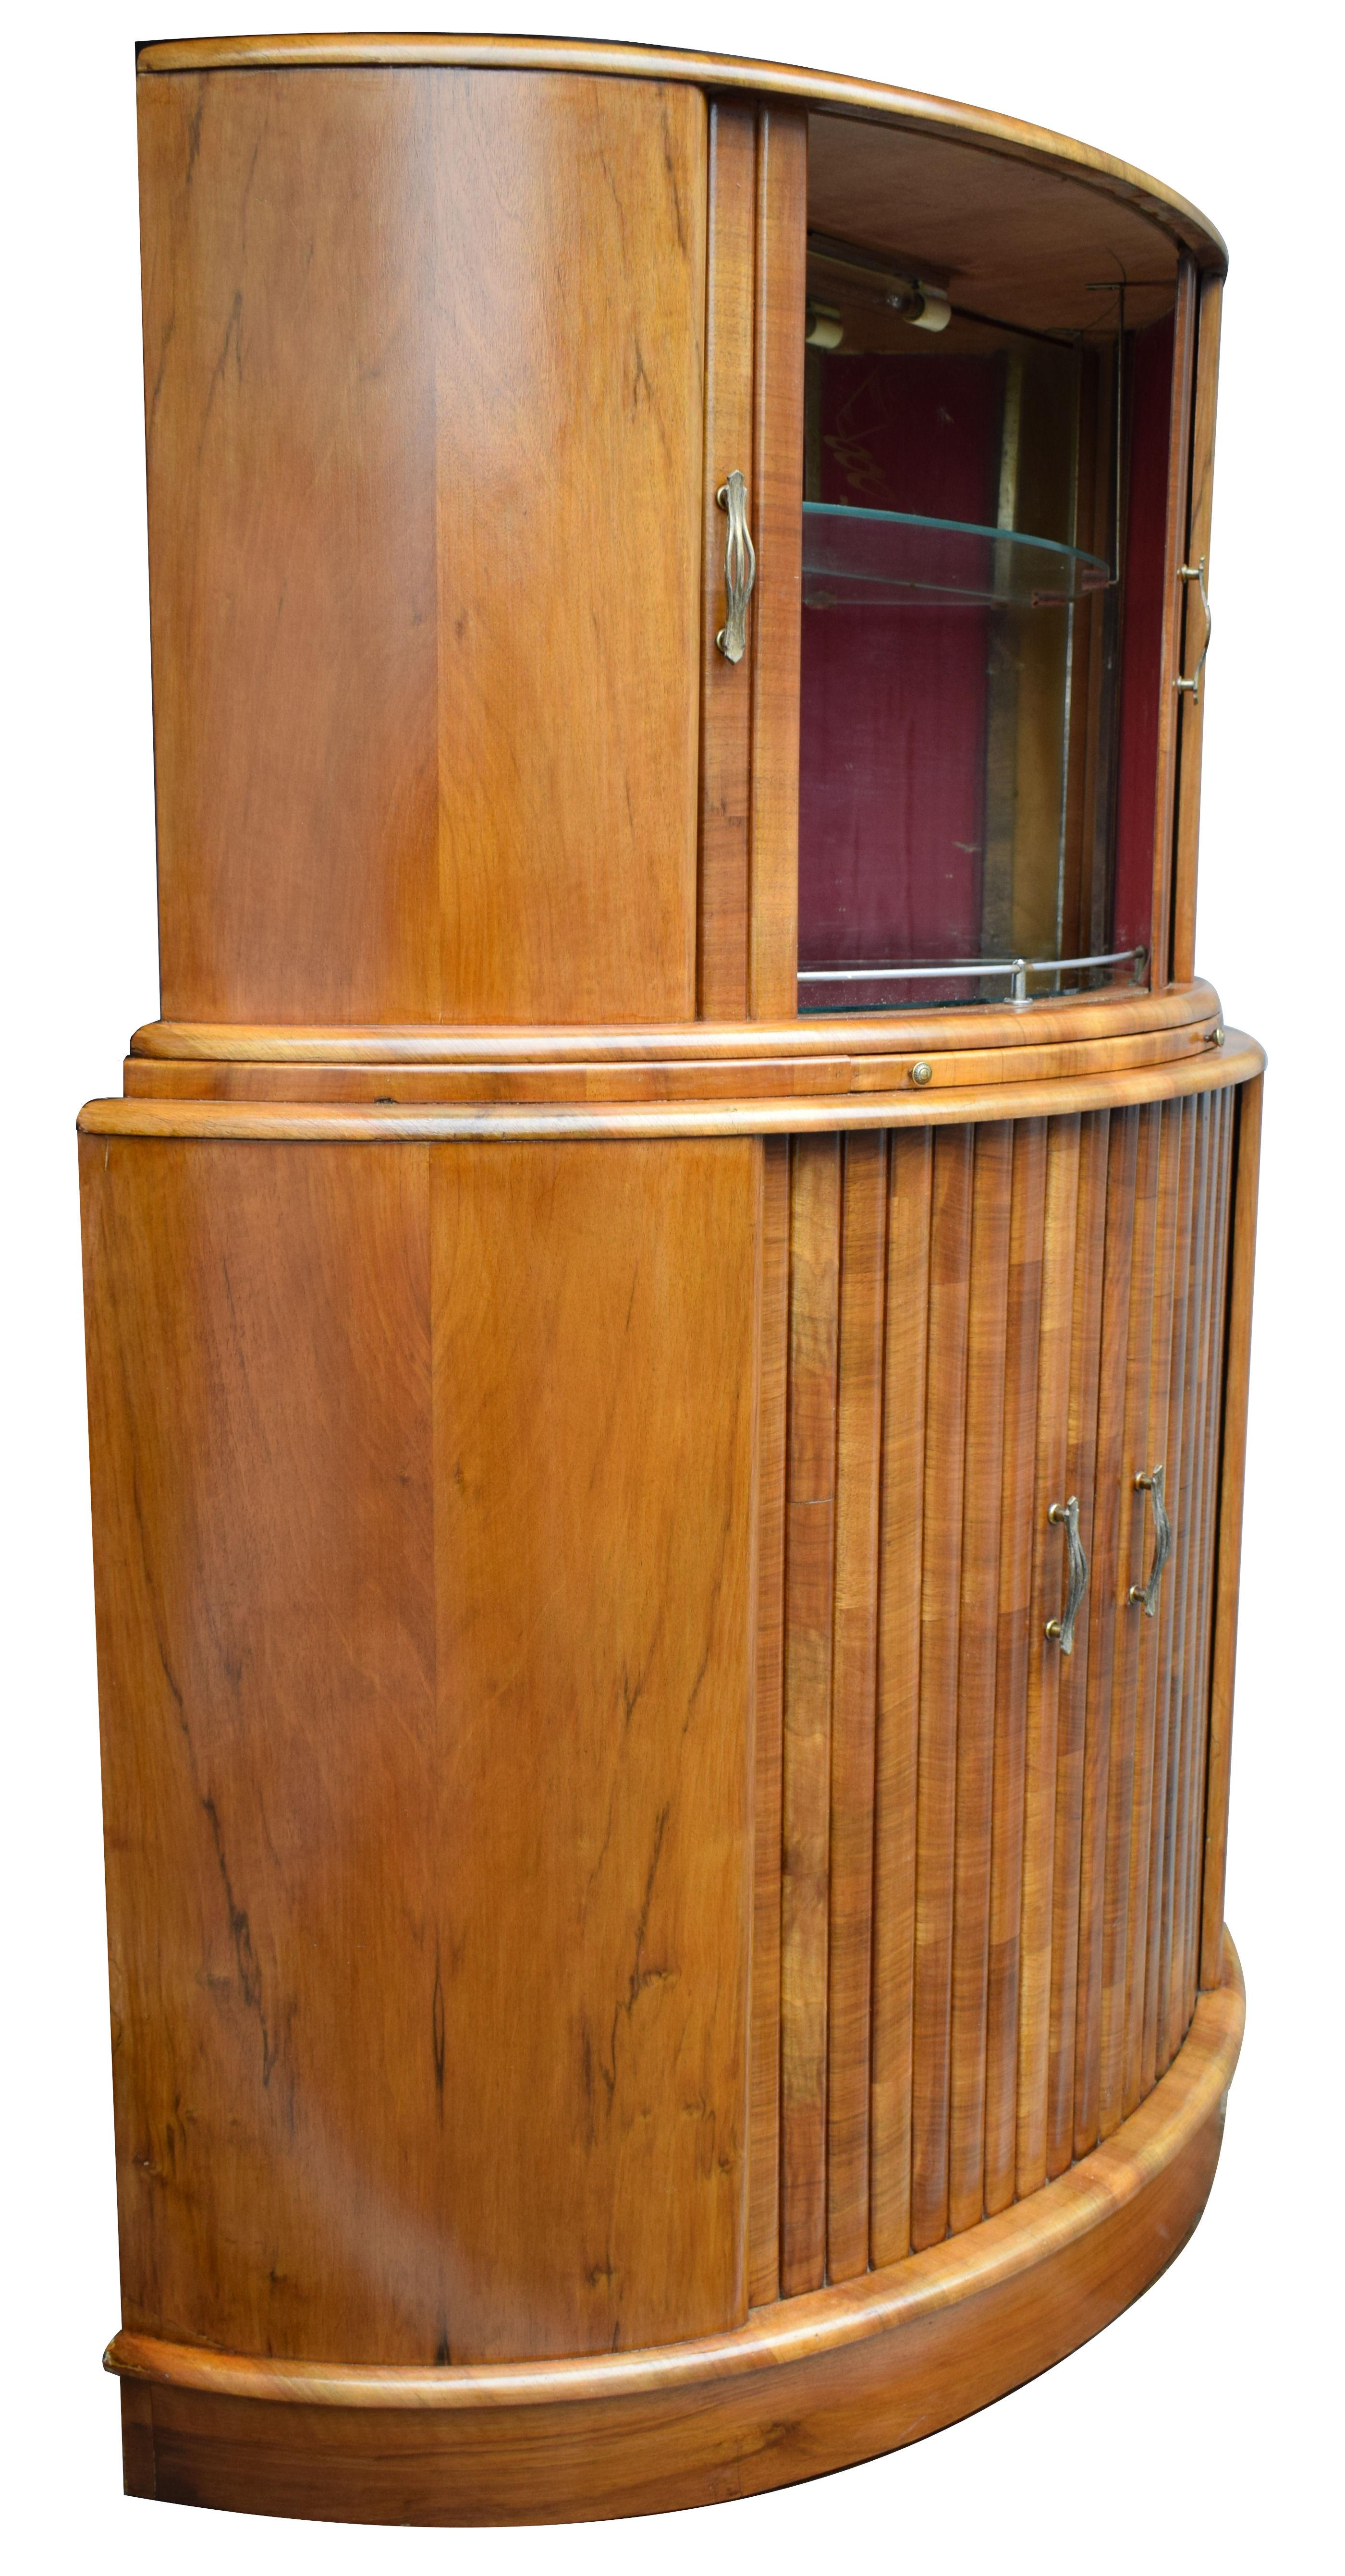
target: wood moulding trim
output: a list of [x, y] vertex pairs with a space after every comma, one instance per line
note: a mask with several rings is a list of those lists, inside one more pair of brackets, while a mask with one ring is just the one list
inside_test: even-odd
[[708, 2501], [774, 2486], [900, 2445], [991, 2401], [1085, 2342], [1164, 2270], [1202, 2212], [1217, 2160], [1224, 2099], [1236, 2065], [1245, 2013], [1240, 1967], [1226, 1936], [1220, 1988], [1200, 1997], [1188, 2038], [1146, 2102], [1104, 2143], [1027, 2201], [883, 2270], [753, 2311], [738, 2330], [670, 2347], [514, 2365], [371, 2367], [234, 2355], [123, 2332], [109, 2346], [105, 2365], [124, 2381], [136, 2491], [181, 2500], [332, 2519], [484, 2522], [592, 2516]]
[[[127, 1097], [271, 1100], [359, 1100], [383, 1103], [687, 1100], [883, 1091], [913, 1081], [918, 1055], [854, 1054], [800, 1057], [792, 1055], [690, 1062], [525, 1062], [436, 1065], [379, 1062], [302, 1064], [244, 1060], [175, 1060], [128, 1058], [122, 1071]], [[929, 1070], [915, 1086], [927, 1092], [993, 1081], [1028, 1082], [1071, 1075], [1106, 1074], [1189, 1060], [1194, 1050], [1216, 1044], [1214, 1022], [1146, 1034], [1044, 1046], [943, 1052], [924, 1059]]]
[[1204, 265], [1227, 269], [1227, 248], [1216, 227], [1180, 194], [1133, 166], [1070, 137], [974, 106], [822, 71], [695, 52], [597, 41], [419, 35], [297, 36], [192, 39], [143, 43], [136, 53], [140, 75], [259, 69], [368, 67], [474, 67], [600, 74], [636, 79], [697, 83], [712, 90], [753, 92], [915, 131], [941, 133], [975, 148], [996, 151], [1041, 167], [1056, 168], [1143, 212]]
[[432, 1142], [455, 1138], [740, 1136], [966, 1123], [1072, 1113], [1184, 1096], [1249, 1081], [1265, 1070], [1265, 1056], [1254, 1039], [1230, 1029], [1222, 1042], [1178, 1063], [1025, 1082], [883, 1091], [684, 1101], [397, 1104], [132, 1098], [97, 1100], [86, 1104], [77, 1121], [79, 1132], [90, 1135], [305, 1141]]
[[1154, 994], [1130, 992], [1035, 1003], [1026, 1011], [993, 1007], [931, 1013], [811, 1014], [803, 1018], [601, 1025], [448, 1026], [440, 1024], [258, 1025], [162, 1020], [142, 1025], [131, 1037], [132, 1056], [172, 1061], [446, 1063], [711, 1061], [759, 1056], [936, 1055], [1088, 1041], [1219, 1021], [1219, 995], [1207, 981], [1195, 979]]

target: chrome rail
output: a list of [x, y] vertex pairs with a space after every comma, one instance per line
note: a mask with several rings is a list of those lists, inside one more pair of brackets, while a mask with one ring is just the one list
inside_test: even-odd
[[1079, 957], [1042, 960], [1023, 958], [954, 959], [920, 964], [896, 965], [878, 964], [802, 969], [798, 973], [799, 985], [826, 985], [899, 981], [934, 981], [966, 976], [986, 978], [1004, 976], [1011, 980], [1010, 1001], [1017, 1007], [1030, 1006], [1033, 997], [1027, 991], [1028, 977], [1128, 964], [1134, 967], [1136, 984], [1140, 981], [1150, 954], [1145, 946], [1131, 949]]

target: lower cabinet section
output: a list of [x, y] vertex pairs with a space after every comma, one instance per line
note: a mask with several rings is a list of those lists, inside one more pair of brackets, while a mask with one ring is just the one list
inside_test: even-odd
[[[986, 2264], [1026, 2202], [1112, 2191], [1197, 2011], [1237, 1091], [1081, 1114], [787, 1137], [290, 1142], [86, 1135], [82, 1149], [125, 2344], [411, 2375], [606, 2354], [753, 2333], [748, 2307], [844, 2322], [872, 2270], [916, 2286], [950, 2240], [989, 2222]], [[1211, 2076], [1180, 2132], [1196, 2212], [1218, 2144]]]

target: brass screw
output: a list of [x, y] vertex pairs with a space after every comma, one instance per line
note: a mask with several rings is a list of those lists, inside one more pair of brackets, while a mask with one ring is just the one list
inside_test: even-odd
[[1217, 1024], [1212, 1032], [1211, 1043], [1216, 1046], [1222, 1046], [1225, 1039], [1225, 1031], [1222, 1024]]
[[932, 1065], [926, 1060], [918, 1060], [910, 1067], [910, 1081], [921, 1088], [927, 1085], [932, 1081]]

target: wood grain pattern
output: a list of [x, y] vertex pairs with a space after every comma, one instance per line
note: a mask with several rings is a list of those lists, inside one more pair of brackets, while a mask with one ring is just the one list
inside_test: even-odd
[[724, 560], [727, 522], [715, 498], [732, 470], [750, 471], [753, 464], [753, 390], [758, 118], [752, 105], [726, 99], [712, 102], [709, 113], [706, 363], [702, 518], [701, 695], [698, 947], [698, 1009], [703, 1019], [743, 1020], [749, 1010], [749, 844], [752, 687], [750, 666], [726, 662], [714, 640], [725, 619]]
[[[1157, 1613], [1151, 1619], [1132, 1605], [1138, 1630], [1127, 1964], [1122, 2091], [1123, 2110], [1133, 2109], [1147, 2089], [1145, 2035], [1147, 1969], [1152, 1932], [1150, 1874], [1159, 1761], [1158, 1737], [1161, 1690], [1162, 1619]], [[1142, 1451], [1133, 1461], [1130, 1548], [1133, 1583], [1143, 1585], [1148, 1575], [1152, 1538], [1151, 1516], [1146, 1494], [1135, 1486], [1134, 1477], [1168, 1461], [1174, 1313], [1180, 1219], [1181, 1114], [1184, 1103], [1159, 1112], [1157, 1155], [1153, 1296], [1149, 1322], [1148, 1404]]]
[[[744, 2313], [752, 1508], [759, 1150], [748, 1145], [366, 1150], [106, 1141], [82, 1147], [125, 2321], [256, 2352], [409, 2362], [603, 2348], [728, 2325]], [[507, 1371], [484, 1347], [505, 1332]]]
[[883, 1439], [876, 1745], [870, 2187], [870, 2256], [876, 2267], [902, 2260], [911, 2242], [911, 2080], [914, 1982], [917, 1790], [921, 1655], [921, 1565], [925, 1494], [925, 1421], [928, 1385], [933, 1136], [927, 1127], [890, 1136], [885, 1315]]
[[1000, 1562], [1012, 1196], [1013, 1130], [1000, 1124], [976, 1131], [967, 1338], [967, 1391], [961, 1543], [950, 2057], [948, 2224], [953, 2233], [979, 2222], [984, 2208], [986, 2049], [997, 1655], [999, 1601], [986, 1572]]
[[[1211, 542], [1215, 425], [1223, 282], [1217, 271], [1203, 274], [1199, 287], [1189, 508], [1185, 563], [1196, 567], [1204, 560], [1208, 590]], [[1172, 968], [1174, 979], [1180, 980], [1194, 972], [1198, 845], [1203, 739], [1208, 665], [1202, 670], [1198, 700], [1190, 691], [1181, 694], [1175, 883], [1173, 905]], [[1191, 675], [1205, 639], [1205, 625], [1196, 585], [1187, 585], [1182, 635], [1182, 672]]]
[[779, 2295], [780, 2058], [782, 1801], [790, 1251], [790, 1150], [786, 1139], [764, 1144], [761, 1257], [761, 1321], [759, 1342], [755, 1751], [753, 1825], [754, 1881], [751, 2023], [749, 2298], [753, 2305], [768, 2304]]
[[440, 1016], [477, 1021], [694, 1014], [698, 677], [705, 269], [706, 111], [701, 96], [680, 88], [464, 73], [434, 78], [439, 289], [436, 335]]
[[807, 120], [798, 108], [773, 104], [759, 111], [757, 166], [754, 428], [751, 502], [756, 529], [757, 573], [753, 606], [749, 887], [750, 927], [749, 1010], [755, 1020], [789, 1015], [797, 1005], [799, 683], [802, 529], [800, 502], [803, 418], [804, 326], [807, 204]]
[[1187, 1994], [1192, 1914], [1191, 1885], [1195, 1855], [1192, 1808], [1203, 1782], [1209, 1605], [1205, 1584], [1206, 1557], [1212, 1554], [1212, 1406], [1216, 1400], [1216, 1364], [1212, 1338], [1225, 1238], [1218, 1223], [1218, 1187], [1223, 1155], [1223, 1095], [1195, 1104], [1194, 1232], [1185, 1373], [1187, 1500], [1176, 1552], [1173, 1663], [1177, 1725], [1170, 1761], [1170, 1887], [1165, 1905], [1167, 1953], [1160, 1979], [1157, 2067], [1164, 2072], [1187, 2028], [1194, 1999]]
[[[1058, 1040], [1081, 1044], [1185, 1030], [1196, 1048], [1223, 1016], [1216, 989], [1198, 979], [1155, 994], [1119, 987], [1101, 996], [1036, 1001], [1028, 1013], [994, 1005], [959, 1011], [792, 1016], [773, 1023], [592, 1023], [578, 1029], [563, 1024], [525, 1029], [491, 1026], [462, 1030], [437, 1025], [234, 1025], [160, 1019], [134, 1031], [132, 1056], [159, 1061], [358, 1065], [451, 1065], [711, 1063], [730, 1058], [837, 1056], [850, 1052], [942, 1059], [951, 1049], [972, 1051], [984, 1066], [988, 1051], [1002, 1052], [1013, 1063]], [[1099, 1070], [1129, 1059], [1103, 1057]], [[1082, 1057], [1066, 1069], [1085, 1069]]]
[[[632, 79], [686, 81], [717, 90], [816, 101], [823, 110], [888, 124], [895, 134], [924, 130], [990, 148], [1005, 158], [1032, 167], [1066, 167], [1098, 195], [1100, 220], [1106, 225], [1108, 203], [1139, 207], [1208, 266], [1227, 267], [1226, 247], [1211, 224], [1170, 187], [1093, 147], [1002, 114], [842, 75], [695, 52], [591, 41], [502, 36], [391, 35], [208, 38], [146, 43], [137, 49], [137, 69], [146, 76], [219, 67], [313, 66], [379, 63], [405, 68], [420, 65], [496, 65], [513, 69], [574, 70]], [[1105, 228], [1098, 239], [1105, 245], [1114, 238]]]
[[[1201, 1497], [1218, 1433], [1219, 1278], [1226, 1263], [1228, 1086], [1218, 1094], [1042, 1120], [794, 1143], [789, 1396], [801, 1458], [786, 1613], [798, 1678], [794, 1808], [786, 1801], [784, 1870], [798, 1862], [795, 1969], [797, 2144], [781, 2175], [780, 2282], [824, 2276], [818, 2193], [826, 2189], [825, 2278], [853, 2279], [866, 2259], [882, 2265], [966, 2231], [1043, 2188], [1112, 2132], [1173, 2060], [1190, 2019], [1192, 1835], [1203, 1770], [1213, 1525]], [[1069, 1657], [1045, 1633], [1066, 1589], [1065, 1540], [1048, 1507], [1076, 1494], [1090, 1577]], [[1175, 1540], [1152, 1620], [1129, 1600], [1152, 1558], [1152, 1509], [1133, 1481], [1163, 1450]]]
[[974, 1139], [969, 1129], [942, 1132], [934, 1141], [926, 1410], [927, 1483], [922, 1555], [920, 1696], [917, 1803], [912, 2086], [912, 2248], [918, 2252], [945, 2235], [948, 2216], [949, 2101], [957, 1758], [958, 1618], [961, 1584], [960, 1545], [964, 1487], [968, 1328]]
[[1016, 2189], [1021, 2198], [1046, 2181], [1046, 2157], [1059, 1705], [1063, 1654], [1045, 1637], [1046, 1621], [1061, 1615], [1065, 1570], [1061, 1530], [1048, 1519], [1051, 1503], [1064, 1503], [1068, 1457], [1069, 1409], [1079, 1176], [1079, 1128], [1074, 1120], [1057, 1120], [1048, 1134], [1035, 1436], [1034, 1551], [1027, 1689], [1019, 1994]]
[[697, 677], [705, 266], [705, 107], [697, 91], [564, 76], [366, 69], [177, 74], [140, 81], [152, 602], [164, 1010], [184, 1018], [510, 1021], [695, 1013]]
[[680, 2351], [497, 2371], [384, 2374], [277, 2366], [127, 2335], [117, 2338], [108, 2361], [140, 2390], [142, 2488], [179, 2501], [317, 2518], [434, 2523], [583, 2519], [711, 2502], [830, 2469], [922, 2436], [1041, 2370], [1099, 2330], [1164, 2267], [1198, 2220], [1218, 2158], [1224, 2097], [1236, 2064], [1243, 2014], [1241, 1983], [1230, 1947], [1220, 1992], [1203, 1995], [1183, 2056], [1120, 2136], [1001, 2220], [892, 2269], [754, 2318], [739, 2334]]
[[[1046, 2133], [1046, 2172], [1051, 2178], [1066, 2169], [1073, 2156], [1076, 2033], [1078, 2020], [1084, 1790], [1092, 1629], [1092, 1604], [1086, 1591], [1077, 1621], [1072, 1654], [1060, 1660], [1057, 1720], [1057, 1761]], [[1103, 1362], [1102, 1315], [1110, 1120], [1105, 1110], [1080, 1125], [1067, 1434], [1064, 1485], [1080, 1502], [1080, 1536], [1091, 1567], [1099, 1552], [1096, 1532], [1099, 1393]]]
[[998, 1574], [995, 1730], [987, 1998], [984, 2198], [987, 2215], [997, 2214], [1013, 2200], [1015, 2188], [1027, 1692], [1035, 1514], [1035, 1442], [1043, 1266], [1047, 1125], [1034, 1120], [1014, 1129], [1009, 1288], [1004, 1394], [1003, 1494]]
[[436, 1793], [440, 1899], [449, 2331], [464, 2357], [593, 2350], [696, 2331], [744, 2315], [752, 1510], [759, 1154], [754, 1148], [568, 1147], [553, 1155], [524, 1146], [442, 1152], [431, 1173], [438, 1664], [446, 1733]]
[[238, 1139], [431, 1142], [470, 1137], [667, 1137], [834, 1133], [863, 1127], [962, 1126], [993, 1120], [1076, 1114], [1187, 1095], [1251, 1079], [1264, 1070], [1264, 1052], [1241, 1032], [1228, 1030], [1223, 1045], [1192, 1050], [1188, 1061], [1119, 1073], [1019, 1082], [967, 1083], [966, 1088], [768, 1097], [746, 1095], [712, 1100], [415, 1103], [411, 1104], [125, 1099], [86, 1103], [78, 1122], [81, 1133]]
[[1226, 1857], [1232, 1712], [1241, 1549], [1254, 1259], [1262, 1111], [1262, 1083], [1257, 1080], [1238, 1095], [1232, 1190], [1232, 1227], [1224, 1382], [1223, 1436], [1219, 1475], [1215, 1601], [1209, 1709], [1208, 1785], [1205, 1806], [1201, 1913], [1200, 1986], [1211, 1989], [1219, 1973]]
[[1122, 1846], [1112, 1802], [1113, 1790], [1128, 1794], [1119, 1762], [1113, 1767], [1114, 1676], [1117, 1656], [1126, 1652], [1118, 1574], [1122, 1522], [1132, 1257], [1137, 1201], [1138, 1119], [1133, 1113], [1109, 1119], [1106, 1220], [1100, 1338], [1106, 1364], [1099, 1367], [1092, 1526], [1093, 1578], [1088, 1610], [1089, 1650], [1081, 1846], [1074, 2080], [1074, 2155], [1088, 2154], [1099, 2139], [1104, 1961], [1108, 1944], [1108, 1867]]
[[879, 1528], [887, 1207], [887, 1137], [881, 1133], [847, 1138], [844, 1150], [836, 1451], [836, 1509], [833, 1626], [829, 1869], [827, 2153], [827, 2279], [840, 2282], [865, 2271], [869, 2265], [871, 1989]]
[[[1168, 1868], [1170, 1765], [1179, 1716], [1172, 1703], [1179, 1678], [1174, 1662], [1176, 1609], [1181, 1585], [1179, 1552], [1162, 1575], [1154, 1619], [1158, 1662], [1155, 1713], [1148, 1903], [1149, 1940], [1145, 1965], [1141, 2082], [1146, 2093], [1156, 2078], [1159, 2040], [1159, 1992], [1171, 1928], [1171, 1882]], [[1180, 1102], [1172, 1120], [1177, 1177], [1177, 1217], [1167, 1419], [1164, 1438], [1167, 1510], [1177, 1532], [1184, 1531], [1191, 1507], [1194, 1426], [1186, 1414], [1186, 1334], [1191, 1292], [1196, 1103]]]
[[1137, 1704], [1141, 1666], [1141, 1634], [1129, 1600], [1130, 1585], [1140, 1578], [1142, 1561], [1137, 1549], [1134, 1475], [1148, 1460], [1161, 1109], [1152, 1105], [1139, 1115], [1136, 1151], [1134, 1212], [1126, 1337], [1126, 1374], [1122, 1443], [1120, 1538], [1111, 1582], [1117, 1617], [1113, 1665], [1104, 1904], [1098, 2115], [1100, 2136], [1109, 2136], [1123, 2117], [1127, 1990], [1133, 1945], [1133, 1887], [1132, 1854], [1137, 1758]]
[[431, 2361], [446, 2331], [435, 1931], [441, 1892], [433, 1820], [442, 1741], [435, 1685], [435, 1561], [429, 1413], [431, 1329], [427, 1152], [114, 1143], [82, 1147], [90, 1406], [124, 2323], [256, 2353]]
[[437, 833], [433, 274], [434, 125], [430, 83], [363, 73], [178, 75], [139, 83], [144, 330], [162, 1001], [169, 1016], [435, 1019], [439, 1013], [436, 905]]
[[1189, 2024], [1198, 1989], [1200, 1880], [1210, 1713], [1210, 1665], [1213, 1640], [1218, 1468], [1225, 1413], [1224, 1346], [1229, 1259], [1230, 1201], [1238, 1095], [1213, 1095], [1206, 1116], [1204, 1298], [1198, 1371], [1197, 1433], [1200, 1451], [1199, 1515], [1192, 1515], [1185, 1643], [1187, 1702], [1183, 1795], [1185, 1807], [1178, 1892], [1180, 1942], [1174, 1939], [1171, 2027], [1175, 2045]]
[[818, 2289], [825, 2280], [828, 1966], [833, 1562], [835, 1509], [841, 1145], [835, 1135], [797, 1140], [793, 1147], [791, 1188], [781, 1971], [781, 2293]]
[[[887, 1090], [910, 1079], [918, 1053], [845, 1053], [850, 1030], [833, 1032], [834, 1053], [794, 1053], [788, 1042], [779, 1055], [753, 1054], [586, 1061], [556, 1055], [539, 1061], [483, 1059], [473, 1062], [413, 1061], [389, 1053], [390, 1061], [296, 1062], [292, 1057], [130, 1056], [123, 1065], [123, 1086], [126, 1097], [297, 1101], [362, 1100], [390, 1104], [424, 1102], [726, 1099]], [[947, 1049], [931, 1059], [931, 1086], [940, 1090], [983, 1079], [1022, 1081], [1182, 1062], [1213, 1043], [1210, 1021], [1150, 1034], [1016, 1049]]]

